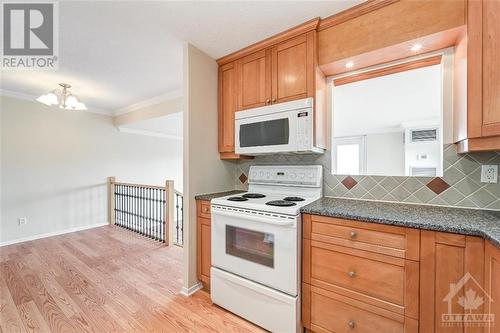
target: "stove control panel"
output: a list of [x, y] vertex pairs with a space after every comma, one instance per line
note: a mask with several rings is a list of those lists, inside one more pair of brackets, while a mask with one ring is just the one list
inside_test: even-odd
[[251, 166], [249, 173], [249, 184], [272, 184], [281, 185], [298, 186], [321, 187], [322, 179], [322, 167], [318, 165], [305, 165], [303, 166]]

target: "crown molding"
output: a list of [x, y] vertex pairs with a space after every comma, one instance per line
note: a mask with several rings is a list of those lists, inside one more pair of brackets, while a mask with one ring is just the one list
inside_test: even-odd
[[[19, 92], [9, 90], [1, 89], [0, 90], [0, 96], [3, 96], [17, 99], [29, 101], [33, 102], [37, 102], [36, 99], [39, 96], [36, 96]], [[113, 112], [109, 110], [102, 109], [91, 106], [87, 106], [87, 110], [83, 111], [77, 111], [80, 112], [88, 112], [112, 117], [113, 116]]]
[[120, 126], [117, 127], [119, 131], [124, 133], [142, 135], [146, 136], [162, 138], [166, 139], [177, 140], [181, 141], [183, 138], [182, 136], [167, 134], [162, 133], [153, 131], [144, 130], [131, 128]]
[[144, 108], [162, 103], [163, 102], [177, 98], [182, 97], [182, 90], [179, 89], [160, 95], [138, 102], [122, 108], [118, 109], [113, 112], [114, 116], [118, 116]]

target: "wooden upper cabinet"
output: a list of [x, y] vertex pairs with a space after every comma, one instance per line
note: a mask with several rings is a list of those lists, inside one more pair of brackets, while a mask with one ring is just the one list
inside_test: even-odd
[[317, 30], [319, 18], [310, 21], [217, 60], [219, 67], [219, 151], [221, 159], [239, 159], [248, 157], [235, 154], [235, 112], [268, 105], [311, 97], [315, 98], [314, 145], [319, 148], [326, 148], [327, 123], [326, 118], [326, 83], [324, 75], [318, 66]]
[[262, 50], [244, 57], [237, 61], [237, 72], [238, 76], [237, 91], [238, 105], [237, 109], [240, 110], [264, 106], [271, 103], [271, 54], [270, 50]]
[[306, 34], [281, 43], [272, 48], [272, 103], [277, 103], [309, 97], [313, 97], [314, 92], [313, 88], [314, 84], [313, 80], [314, 76], [314, 58], [315, 54], [314, 49], [313, 40], [315, 32], [310, 32]]
[[485, 286], [486, 292], [485, 307], [486, 313], [493, 315], [497, 323], [489, 323], [485, 329], [485, 333], [493, 333], [498, 331], [498, 322], [500, 319], [500, 249], [489, 243], [487, 243], [485, 253]]
[[454, 138], [460, 152], [467, 152], [500, 150], [500, 27], [498, 23], [500, 19], [500, 2], [493, 0], [469, 0], [467, 4], [467, 31], [457, 43], [455, 50], [454, 83], [454, 113]]
[[219, 133], [219, 152], [234, 152], [234, 138], [235, 114], [237, 106], [236, 85], [236, 71], [234, 62], [219, 67], [219, 112], [218, 116], [219, 128], [218, 135]]
[[483, 136], [500, 135], [500, 23], [500, 1], [494, 0], [485, 0], [483, 3], [482, 13], [483, 29], [482, 39], [483, 51], [483, 132]]

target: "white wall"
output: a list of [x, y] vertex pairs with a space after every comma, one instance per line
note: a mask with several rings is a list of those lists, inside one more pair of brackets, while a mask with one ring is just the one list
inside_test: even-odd
[[405, 163], [404, 136], [404, 132], [395, 132], [391, 133], [371, 134], [366, 136], [367, 172], [368, 175], [380, 175], [405, 176]]
[[235, 164], [219, 160], [218, 147], [217, 83], [218, 67], [215, 60], [193, 46], [186, 43], [184, 50], [184, 150], [184, 262], [183, 293], [188, 294], [194, 289], [198, 287], [198, 283], [196, 275], [196, 207], [194, 196], [198, 194], [234, 189], [234, 180]]
[[[107, 213], [106, 182], [108, 176], [115, 176], [118, 181], [136, 182], [150, 184], [164, 184], [165, 179], [174, 179], [177, 189], [182, 190], [182, 141], [122, 133], [115, 128], [111, 117], [84, 112], [67, 112], [47, 107], [37, 102], [1, 97], [0, 101], [1, 131], [1, 202], [0, 243], [4, 243], [47, 233], [55, 233], [70, 229], [82, 228], [107, 222]], [[20, 227], [17, 220], [20, 217], [28, 217], [28, 224]]]

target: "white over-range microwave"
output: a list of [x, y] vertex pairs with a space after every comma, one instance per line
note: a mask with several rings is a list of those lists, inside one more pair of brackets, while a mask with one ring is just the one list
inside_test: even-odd
[[235, 151], [237, 154], [252, 155], [257, 155], [275, 153], [323, 153], [323, 149], [314, 146], [314, 98], [307, 98], [304, 99], [236, 112], [235, 117]]

